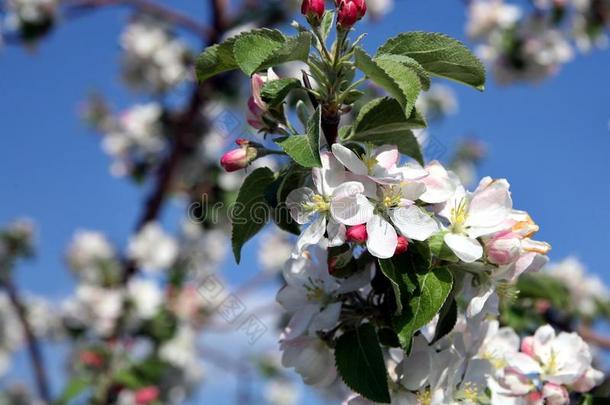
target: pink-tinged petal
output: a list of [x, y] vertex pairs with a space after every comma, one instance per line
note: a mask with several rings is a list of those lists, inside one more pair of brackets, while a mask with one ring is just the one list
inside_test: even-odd
[[601, 383], [604, 379], [604, 373], [591, 367], [571, 386], [573, 390], [583, 393], [589, 391]]
[[411, 206], [409, 207], [402, 207], [391, 210], [390, 215], [391, 220], [401, 233], [403, 235], [411, 239], [422, 241], [428, 239], [432, 234], [436, 233], [439, 229], [437, 222], [429, 215], [420, 208], [416, 206]]
[[410, 181], [421, 180], [429, 175], [428, 171], [418, 164], [416, 163], [408, 163], [391, 171], [399, 173], [404, 181]]
[[570, 401], [568, 392], [566, 388], [561, 385], [551, 383], [547, 383], [543, 386], [542, 393], [545, 400], [545, 405], [562, 405], [569, 404]]
[[332, 200], [339, 200], [343, 198], [355, 196], [364, 192], [364, 187], [361, 182], [354, 181], [350, 181], [342, 184], [333, 191], [332, 196]]
[[444, 237], [444, 240], [447, 245], [460, 259], [466, 263], [471, 263], [481, 258], [483, 254], [483, 249], [479, 242], [475, 239], [470, 238], [466, 236], [451, 233], [447, 233]]
[[367, 248], [372, 255], [379, 258], [389, 258], [393, 256], [396, 248], [398, 236], [393, 226], [382, 217], [379, 215], [374, 215], [367, 223], [367, 234], [368, 232]]
[[368, 175], [368, 170], [366, 166], [355, 153], [346, 147], [340, 144], [332, 144], [332, 151], [335, 157], [349, 170], [353, 173], [357, 175]]
[[[251, 89], [252, 95], [250, 99], [253, 105], [255, 105], [262, 110], [266, 110], [266, 103], [262, 102], [261, 93], [262, 88], [265, 83], [264, 78], [259, 74], [253, 74], [251, 81]], [[250, 100], [249, 103], [250, 106]]]
[[315, 212], [305, 209], [304, 204], [311, 203], [315, 194], [309, 187], [303, 187], [291, 191], [286, 198], [286, 205], [292, 217], [297, 223], [302, 224], [308, 223], [314, 213]]
[[387, 170], [391, 169], [396, 166], [400, 158], [400, 155], [396, 146], [392, 145], [384, 145], [374, 150], [373, 153], [377, 162], [377, 164]]
[[508, 183], [504, 180], [495, 180], [481, 188], [481, 185], [473, 195], [469, 205], [467, 218], [465, 224], [468, 227], [492, 227], [500, 225], [507, 219], [512, 210], [512, 200], [510, 195]]
[[450, 199], [455, 192], [457, 185], [455, 181], [449, 176], [449, 174], [438, 161], [431, 162], [425, 167], [429, 175], [421, 180], [426, 186], [426, 191], [420, 198], [422, 201], [430, 203], [441, 203]]

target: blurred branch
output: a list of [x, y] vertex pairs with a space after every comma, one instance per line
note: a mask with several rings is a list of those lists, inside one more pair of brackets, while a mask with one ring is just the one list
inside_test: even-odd
[[3, 268], [3, 274], [0, 280], [1, 285], [6, 289], [10, 301], [17, 315], [19, 321], [22, 327], [34, 374], [39, 396], [43, 400], [45, 404], [51, 404], [51, 399], [46, 371], [38, 340], [28, 320], [26, 308], [22, 301], [16, 286], [11, 279], [10, 272]]
[[100, 7], [111, 6], [130, 6], [168, 22], [184, 28], [201, 37], [208, 37], [213, 36], [214, 29], [204, 26], [186, 15], [164, 6], [148, 0], [63, 0], [62, 4], [68, 7], [70, 11], [86, 11], [93, 10]]
[[610, 338], [598, 334], [588, 325], [583, 325], [579, 326], [577, 332], [583, 339], [589, 343], [607, 350], [610, 350]]

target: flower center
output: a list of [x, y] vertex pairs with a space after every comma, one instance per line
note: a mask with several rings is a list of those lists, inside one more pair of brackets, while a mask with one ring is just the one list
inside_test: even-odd
[[325, 212], [329, 211], [330, 207], [330, 203], [329, 203], [328, 199], [321, 195], [317, 194], [312, 197], [311, 202], [305, 203], [303, 207], [307, 210], [317, 212]]
[[467, 211], [468, 205], [466, 199], [462, 198], [457, 205], [451, 209], [451, 217], [452, 229], [454, 233], [464, 233], [464, 224], [467, 218]]
[[479, 394], [478, 389], [475, 385], [470, 382], [464, 383], [463, 396], [465, 400], [475, 403], [479, 401], [478, 400]]
[[417, 401], [418, 405], [431, 405], [432, 401], [432, 396], [429, 388], [424, 389], [426, 390], [417, 393], [416, 396]]
[[390, 208], [395, 207], [399, 205], [402, 197], [399, 187], [395, 186], [391, 186], [384, 189], [384, 196], [382, 200], [382, 204], [384, 208]]

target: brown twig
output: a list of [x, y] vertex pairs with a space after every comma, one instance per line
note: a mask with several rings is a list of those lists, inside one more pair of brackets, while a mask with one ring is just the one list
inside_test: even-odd
[[68, 7], [68, 11], [85, 11], [107, 6], [131, 6], [141, 11], [162, 19], [167, 22], [184, 28], [201, 37], [211, 37], [214, 29], [204, 26], [186, 15], [151, 1], [147, 0], [64, 0], [62, 4]]
[[47, 404], [51, 404], [51, 399], [47, 375], [39, 343], [28, 320], [27, 315], [26, 308], [21, 299], [17, 289], [11, 278], [9, 273], [6, 271], [2, 278], [1, 283], [6, 290], [10, 301], [16, 313], [23, 330], [27, 348], [30, 358], [38, 391], [40, 398]]

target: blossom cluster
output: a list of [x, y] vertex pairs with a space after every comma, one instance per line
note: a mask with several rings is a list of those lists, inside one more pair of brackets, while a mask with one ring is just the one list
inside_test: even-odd
[[[454, 277], [462, 277], [463, 288], [455, 293], [461, 303], [459, 316], [453, 331], [442, 339], [434, 341], [439, 315], [415, 337], [412, 350], [408, 356], [398, 349], [389, 349], [386, 354], [393, 403], [450, 404], [462, 402], [473, 403], [569, 403], [568, 392], [587, 392], [602, 381], [603, 374], [592, 367], [590, 349], [578, 335], [563, 332], [557, 335], [551, 326], [540, 327], [534, 335], [520, 340], [514, 329], [498, 327], [498, 321], [489, 319], [498, 314], [498, 301], [507, 284], [512, 283], [523, 273], [538, 271], [547, 261], [548, 244], [530, 239], [538, 228], [525, 212], [513, 209], [508, 183], [504, 180], [483, 179], [474, 192], [467, 192], [454, 174], [435, 161], [423, 167], [413, 163], [399, 165], [396, 147], [386, 146], [370, 150], [359, 156], [343, 146], [334, 144], [331, 152], [322, 153], [323, 167], [312, 171], [313, 188], [296, 189], [288, 199], [293, 218], [300, 223], [312, 222], [301, 235], [284, 269], [285, 286], [278, 292], [277, 300], [291, 316], [282, 336], [283, 364], [296, 370], [307, 384], [325, 388], [337, 384], [337, 372], [331, 346], [326, 341], [354, 317], [353, 302], [370, 302], [375, 293], [371, 283], [379, 269], [372, 262], [359, 272], [341, 276], [333, 258], [329, 256], [334, 246], [349, 244], [349, 252], [364, 260], [368, 254], [383, 259], [402, 254], [418, 242], [443, 241], [454, 259]], [[353, 394], [346, 402], [352, 404], [369, 402]]]
[[466, 30], [471, 39], [480, 43], [478, 51], [481, 57], [491, 65], [498, 81], [504, 84], [519, 80], [538, 81], [556, 73], [562, 65], [570, 61], [574, 56], [573, 43], [580, 49], [586, 51], [595, 45], [602, 46], [607, 42], [606, 31], [609, 23], [606, 12], [601, 11], [608, 5], [603, 1], [576, 0], [572, 1], [533, 1], [534, 10], [529, 14], [519, 5], [505, 2], [503, 0], [475, 0], [469, 3], [467, 26]]

